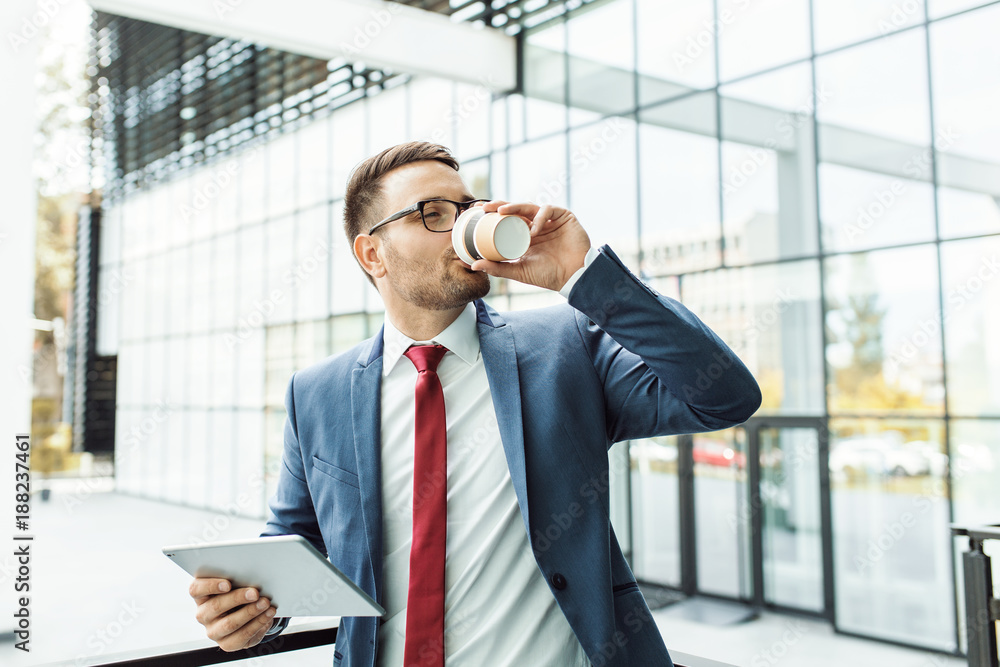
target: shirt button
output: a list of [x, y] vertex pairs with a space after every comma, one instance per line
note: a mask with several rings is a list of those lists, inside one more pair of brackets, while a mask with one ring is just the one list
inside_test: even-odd
[[550, 581], [553, 587], [558, 590], [562, 590], [566, 588], [567, 584], [566, 578], [560, 573], [556, 572], [550, 577]]

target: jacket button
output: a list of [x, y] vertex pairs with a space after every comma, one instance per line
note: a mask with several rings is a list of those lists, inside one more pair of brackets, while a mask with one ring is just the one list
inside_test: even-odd
[[566, 578], [560, 573], [557, 572], [550, 576], [550, 581], [553, 587], [558, 590], [562, 590], [566, 588], [567, 584]]

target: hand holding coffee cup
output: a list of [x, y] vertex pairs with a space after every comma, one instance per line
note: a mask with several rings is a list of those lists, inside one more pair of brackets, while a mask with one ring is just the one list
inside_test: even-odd
[[515, 215], [502, 215], [497, 212], [486, 212], [482, 206], [476, 206], [468, 209], [459, 216], [452, 230], [452, 244], [456, 253], [461, 260], [471, 265], [477, 260], [484, 259], [499, 262], [515, 260], [523, 256], [527, 251], [531, 242], [530, 228], [524, 219]]
[[512, 203], [496, 200], [483, 204], [484, 211], [502, 216], [514, 216], [528, 222], [529, 247], [516, 261], [492, 260], [488, 258], [476, 259], [471, 268], [476, 271], [483, 271], [493, 276], [558, 291], [575, 272], [584, 266], [584, 259], [591, 246], [590, 238], [573, 213], [567, 209], [550, 205], [540, 206], [528, 202]]

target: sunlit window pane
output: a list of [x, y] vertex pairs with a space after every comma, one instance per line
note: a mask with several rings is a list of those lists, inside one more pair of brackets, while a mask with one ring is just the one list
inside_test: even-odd
[[1000, 7], [992, 6], [933, 24], [930, 32], [934, 99], [935, 141], [938, 181], [942, 188], [939, 193], [942, 237], [952, 237], [970, 234], [1000, 232], [1000, 125], [996, 122], [1000, 114], [1000, 42], [995, 38], [1000, 32]]
[[720, 79], [726, 81], [794, 61], [808, 56], [810, 52], [809, 37], [809, 13], [808, 0], [718, 0], [717, 23], [711, 24], [719, 39]]
[[826, 360], [829, 376], [828, 396], [830, 413], [846, 414], [940, 414], [944, 407], [941, 347], [941, 317], [936, 298], [932, 298], [939, 277], [934, 246], [920, 247], [838, 256], [826, 260], [826, 324], [827, 338]]
[[943, 422], [935, 420], [842, 420], [830, 421], [830, 451], [837, 627], [843, 630], [948, 650], [955, 649], [954, 611], [948, 534], [949, 516], [947, 481], [947, 459], [943, 452]]
[[677, 508], [679, 495], [677, 463], [679, 454], [678, 438], [674, 436], [633, 441], [630, 447], [631, 470], [633, 570], [640, 580], [679, 587], [681, 578], [679, 513]]
[[924, 17], [924, 0], [813, 0], [813, 18], [817, 52], [821, 52], [870, 38], [888, 34], [923, 21]]
[[642, 225], [643, 271], [651, 277], [719, 266], [721, 262], [721, 236], [719, 187], [718, 142], [715, 136], [715, 95], [699, 95], [685, 100], [656, 107], [640, 115], [641, 122], [639, 138], [640, 156], [639, 176], [640, 182]]
[[[858, 140], [885, 142], [871, 144], [867, 160], [887, 154], [893, 158], [891, 166], [901, 171], [908, 158], [919, 155], [930, 143], [930, 133], [925, 35], [922, 29], [915, 29], [816, 59], [816, 88], [823, 93], [823, 104], [817, 104], [817, 115], [820, 122], [821, 159], [832, 160], [828, 154], [842, 141], [841, 134], [862, 135]], [[895, 159], [897, 150], [902, 150], [901, 159]]]
[[667, 3], [660, 0], [637, 0], [636, 14], [640, 105], [646, 105], [674, 97], [693, 88], [707, 88], [715, 84], [715, 53], [716, 31], [712, 28], [715, 14], [712, 0], [694, 0], [682, 3]]
[[819, 361], [821, 342], [818, 262], [814, 260], [691, 274], [683, 277], [682, 287], [683, 302], [730, 345], [755, 376], [764, 394], [760, 414], [805, 415], [821, 414], [823, 409], [823, 391]]
[[1000, 302], [1000, 238], [993, 237], [942, 244], [942, 284], [945, 314], [948, 375], [948, 400], [950, 412], [955, 415], [978, 416], [983, 415], [1000, 416], [1000, 335], [1000, 314], [997, 307]]

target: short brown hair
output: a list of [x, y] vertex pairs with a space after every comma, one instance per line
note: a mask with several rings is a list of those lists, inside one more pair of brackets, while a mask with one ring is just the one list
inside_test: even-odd
[[[389, 172], [399, 167], [415, 162], [427, 160], [436, 160], [458, 171], [459, 163], [447, 148], [438, 144], [420, 141], [413, 141], [388, 148], [359, 164], [351, 174], [346, 189], [344, 215], [344, 228], [352, 250], [356, 236], [376, 225], [381, 216], [382, 194], [382, 178]], [[370, 282], [374, 282], [370, 275], [365, 272]]]

